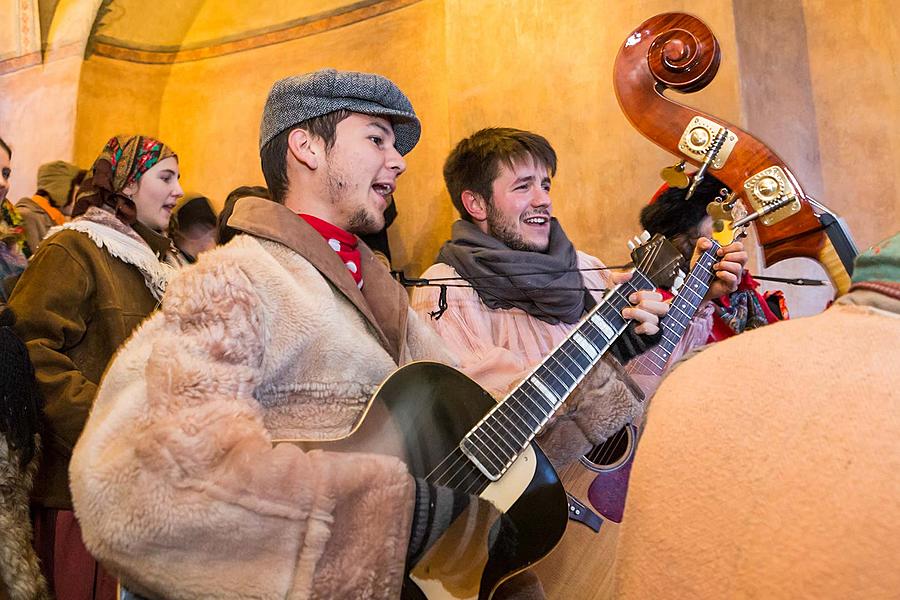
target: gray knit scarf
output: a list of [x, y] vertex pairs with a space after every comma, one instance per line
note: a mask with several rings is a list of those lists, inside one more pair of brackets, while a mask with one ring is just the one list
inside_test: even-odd
[[475, 224], [459, 219], [451, 228], [451, 240], [443, 245], [436, 260], [452, 267], [473, 286], [480, 298], [491, 309], [519, 308], [536, 318], [551, 324], [578, 322], [583, 315], [585, 308], [584, 284], [577, 265], [577, 252], [554, 217], [551, 222], [549, 245], [546, 253], [514, 250], [495, 238], [480, 231]]

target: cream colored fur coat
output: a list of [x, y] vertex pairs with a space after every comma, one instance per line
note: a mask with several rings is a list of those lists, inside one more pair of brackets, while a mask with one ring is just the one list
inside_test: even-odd
[[[117, 355], [100, 388], [92, 415], [74, 453], [70, 471], [74, 504], [88, 548], [134, 592], [153, 598], [397, 598], [402, 580], [414, 490], [413, 481], [400, 459], [382, 455], [304, 450], [279, 440], [320, 440], [345, 436], [359, 420], [371, 394], [398, 363], [420, 358], [444, 358], [436, 337], [409, 311], [402, 288], [393, 300], [405, 311], [395, 327], [378, 328], [326, 273], [341, 273], [342, 263], [314, 231], [281, 206], [264, 200], [242, 201], [228, 224], [251, 232], [206, 255], [171, 281], [161, 311], [147, 321]], [[373, 259], [366, 248], [362, 270], [369, 286]], [[400, 346], [386, 348], [384, 340], [393, 336]]]

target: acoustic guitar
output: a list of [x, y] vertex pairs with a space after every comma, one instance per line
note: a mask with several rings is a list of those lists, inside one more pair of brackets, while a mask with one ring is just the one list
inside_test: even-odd
[[[629, 477], [640, 430], [640, 423], [629, 423], [605, 442], [593, 448], [578, 461], [561, 470], [559, 474], [567, 493], [570, 515], [570, 523], [563, 539], [554, 552], [535, 569], [549, 598], [609, 598], [612, 593], [612, 579], [618, 528], [622, 520]], [[712, 247], [702, 253], [671, 303], [668, 314], [661, 320], [662, 337], [659, 344], [633, 360], [639, 362], [639, 371], [661, 376], [671, 355], [687, 329], [712, 280], [713, 265], [718, 261], [716, 252], [722, 247], [714, 241]]]
[[[437, 485], [463, 490], [492, 502], [505, 516], [500, 523], [479, 523], [485, 531], [465, 537], [484, 539], [486, 547], [461, 559], [443, 538], [412, 568], [404, 584], [403, 598], [489, 599], [501, 583], [538, 562], [552, 550], [562, 537], [569, 519], [565, 492], [554, 470], [533, 439], [629, 324], [620, 314], [632, 292], [654, 289], [669, 277], [673, 268], [672, 252], [678, 253], [667, 241], [656, 239], [642, 245], [642, 258], [629, 281], [611, 289], [545, 360], [499, 403], [474, 381], [451, 367], [431, 362], [414, 362], [399, 369], [383, 382], [371, 401], [369, 412], [359, 430], [345, 440], [360, 449], [354, 442], [385, 438], [385, 431], [402, 442], [399, 454], [406, 460], [411, 473]], [[453, 534], [455, 523], [444, 536]]]

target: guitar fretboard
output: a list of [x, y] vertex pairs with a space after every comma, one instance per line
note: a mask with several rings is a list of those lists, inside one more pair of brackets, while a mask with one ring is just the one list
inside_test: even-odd
[[485, 416], [461, 441], [459, 449], [491, 480], [496, 481], [516, 459], [626, 327], [628, 322], [621, 315], [622, 309], [629, 305], [628, 296], [639, 290], [647, 290], [655, 287], [645, 275], [636, 270], [629, 281], [609, 291], [598, 304], [552, 353], [525, 378], [523, 382]]
[[671, 355], [683, 336], [709, 288], [712, 278], [712, 268], [718, 259], [715, 253], [722, 247], [713, 240], [713, 246], [701, 254], [697, 262], [679, 291], [672, 301], [668, 312], [661, 322], [662, 338], [658, 345], [650, 349], [642, 355], [634, 359], [637, 363], [630, 369], [634, 372], [656, 375], [662, 374]]

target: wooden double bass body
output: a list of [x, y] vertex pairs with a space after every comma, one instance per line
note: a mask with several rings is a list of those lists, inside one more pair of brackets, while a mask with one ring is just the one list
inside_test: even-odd
[[[849, 289], [855, 246], [836, 217], [807, 196], [792, 171], [770, 148], [744, 130], [732, 124], [669, 99], [663, 93], [668, 89], [688, 94], [704, 88], [716, 76], [721, 56], [719, 46], [711, 30], [698, 18], [680, 13], [667, 13], [650, 18], [631, 33], [620, 48], [614, 67], [614, 84], [620, 106], [632, 125], [643, 135], [678, 158], [699, 167], [704, 161], [703, 142], [710, 148], [717, 131], [731, 143], [722, 145], [718, 163], [709, 162], [708, 171], [735, 192], [749, 214], [783, 199], [790, 202], [753, 223], [766, 266], [792, 257], [808, 257], [821, 263], [839, 296]], [[558, 472], [570, 497], [570, 512], [576, 506], [595, 512], [587, 519], [570, 519], [561, 544], [535, 568], [550, 599], [590, 599], [611, 598], [614, 592], [614, 566], [616, 542], [630, 467], [638, 436], [636, 430], [629, 447], [608, 468], [598, 473], [577, 462]], [[597, 502], [592, 507], [591, 498], [607, 495], [607, 510], [610, 504], [606, 486], [614, 487], [620, 503], [613, 515], [605, 514]]]

